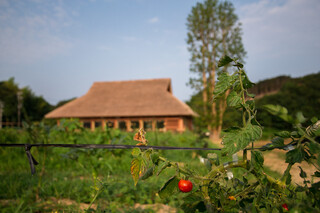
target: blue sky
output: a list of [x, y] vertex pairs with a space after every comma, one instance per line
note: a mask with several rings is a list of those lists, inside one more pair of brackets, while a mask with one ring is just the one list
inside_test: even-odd
[[[184, 101], [188, 100], [194, 91], [186, 85], [191, 75], [189, 71], [189, 64], [190, 54], [187, 50], [186, 37], [186, 19], [192, 8], [198, 1], [194, 0], [61, 0], [54, 1], [37, 0], [0, 0], [0, 81], [7, 80], [13, 76], [20, 87], [29, 86], [37, 95], [41, 95], [52, 104], [56, 104], [58, 101], [84, 95], [95, 81], [105, 81], [159, 78], [172, 78], [173, 92], [175, 96]], [[247, 52], [246, 69], [250, 78], [255, 82], [280, 75], [288, 75], [295, 77], [318, 72], [320, 68], [320, 0], [232, 0], [243, 29], [243, 42]]]

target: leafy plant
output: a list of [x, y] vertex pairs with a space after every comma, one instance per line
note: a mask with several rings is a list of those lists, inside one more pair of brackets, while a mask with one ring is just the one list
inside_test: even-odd
[[[257, 212], [261, 211], [272, 212], [281, 212], [292, 209], [314, 211], [320, 211], [320, 182], [314, 182], [308, 179], [307, 175], [301, 167], [300, 177], [304, 179], [304, 186], [292, 184], [290, 172], [292, 165], [304, 161], [315, 166], [317, 170], [312, 177], [319, 177], [320, 159], [319, 155], [320, 147], [318, 139], [320, 135], [320, 120], [312, 118], [313, 125], [304, 128], [302, 124], [307, 120], [300, 112], [295, 117], [290, 116], [284, 107], [271, 105], [264, 106], [272, 114], [292, 124], [296, 131], [291, 132], [287, 131], [278, 132], [269, 144], [262, 147], [255, 147], [253, 143], [262, 136], [262, 128], [256, 119], [257, 111], [255, 107], [254, 95], [249, 93], [248, 89], [254, 85], [248, 78], [243, 68], [243, 64], [232, 58], [225, 56], [219, 61], [219, 67], [231, 65], [237, 69], [232, 75], [226, 72], [220, 74], [212, 99], [217, 100], [221, 96], [227, 94], [227, 105], [242, 112], [242, 126], [234, 126], [223, 131], [222, 140], [223, 148], [221, 154], [234, 160], [223, 163], [216, 153], [209, 153], [204, 161], [208, 170], [207, 174], [202, 175], [197, 171], [191, 169], [184, 163], [171, 161], [152, 149], [144, 149], [136, 148], [132, 150], [131, 172], [135, 185], [140, 180], [144, 180], [154, 176], [159, 176], [165, 169], [175, 169], [175, 175], [168, 179], [158, 193], [161, 199], [165, 200], [170, 196], [179, 193], [179, 181], [187, 179], [193, 181], [193, 190], [184, 196], [184, 202], [181, 207], [186, 212], [221, 212], [228, 211]], [[281, 179], [276, 179], [266, 174], [263, 167], [264, 160], [263, 151], [281, 149], [286, 151], [286, 162], [288, 166]], [[138, 134], [145, 140], [144, 131], [140, 130]], [[242, 159], [238, 160], [238, 153], [242, 151]], [[248, 151], [252, 153], [250, 159], [246, 156]]]

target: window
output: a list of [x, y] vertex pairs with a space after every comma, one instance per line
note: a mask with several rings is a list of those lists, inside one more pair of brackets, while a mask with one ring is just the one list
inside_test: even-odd
[[106, 124], [107, 128], [114, 128], [114, 122], [112, 121], [107, 121]]
[[119, 129], [122, 130], [127, 130], [126, 122], [124, 121], [119, 121]]
[[152, 121], [144, 121], [143, 126], [144, 130], [152, 130]]
[[95, 121], [95, 128], [101, 127], [102, 126], [102, 122], [100, 121]]
[[83, 127], [86, 128], [91, 128], [91, 122], [89, 121], [84, 121], [83, 123]]
[[131, 121], [131, 128], [132, 130], [139, 129], [139, 121]]
[[163, 129], [164, 127], [164, 121], [162, 120], [158, 120], [156, 123], [156, 128], [159, 129]]

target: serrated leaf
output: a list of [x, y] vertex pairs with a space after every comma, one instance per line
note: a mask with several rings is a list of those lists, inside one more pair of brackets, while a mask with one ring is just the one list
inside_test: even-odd
[[252, 168], [253, 166], [256, 170], [260, 170], [263, 169], [264, 158], [262, 153], [259, 151], [251, 151], [251, 162]]
[[275, 132], [275, 136], [278, 136], [284, 138], [290, 138], [291, 136], [290, 132], [286, 131], [281, 131], [276, 133]]
[[228, 65], [229, 63], [233, 61], [233, 59], [226, 55], [224, 56], [220, 59], [218, 63], [218, 67], [220, 67]]
[[154, 167], [150, 167], [150, 169], [149, 167], [143, 175], [142, 175], [140, 179], [143, 180], [144, 180], [152, 176], [154, 172]]
[[267, 110], [270, 113], [276, 116], [277, 116], [287, 122], [292, 123], [293, 120], [291, 116], [287, 114], [289, 113], [288, 112], [286, 108], [279, 105], [273, 105], [269, 104], [271, 105], [264, 105], [263, 108]]
[[140, 155], [141, 151], [139, 148], [133, 148], [132, 151], [132, 153], [131, 153], [133, 157], [136, 157]]
[[174, 176], [170, 178], [163, 186], [158, 193], [161, 199], [164, 199], [170, 197], [168, 196], [172, 196], [172, 194], [178, 190], [178, 186], [179, 180], [176, 176]]
[[182, 210], [186, 213], [203, 212], [207, 209], [206, 208], [204, 203], [202, 200], [202, 196], [200, 192], [196, 192], [191, 194], [183, 198], [184, 203], [181, 206]]
[[249, 79], [245, 72], [243, 72], [244, 76], [243, 80], [242, 81], [244, 89], [248, 89], [254, 86], [255, 84], [249, 80]]
[[131, 169], [131, 174], [133, 178], [135, 185], [136, 185], [139, 179], [139, 177], [142, 172], [141, 169], [142, 171], [143, 165], [143, 160], [140, 158], [134, 158], [131, 162], [131, 166], [130, 171]]
[[284, 139], [281, 137], [276, 137], [271, 140], [273, 145], [276, 147], [280, 147], [284, 146]]
[[151, 149], [147, 149], [144, 153], [143, 151], [143, 155], [146, 160], [146, 161], [150, 161], [151, 159], [151, 154], [153, 153], [153, 149], [149, 148]]
[[304, 148], [298, 148], [294, 149], [286, 153], [286, 163], [290, 163], [292, 164], [297, 163], [301, 163], [305, 157], [305, 153], [306, 154], [304, 150], [302, 149]]
[[214, 92], [214, 96], [213, 98], [214, 100], [219, 97], [227, 91], [232, 85], [234, 80], [233, 79], [227, 72], [222, 72], [218, 77], [218, 81], [215, 87]]
[[262, 130], [260, 126], [256, 125], [248, 124], [246, 127], [242, 128], [237, 128], [235, 127], [227, 129], [229, 130], [224, 131], [222, 141], [224, 145], [224, 150], [230, 154], [233, 154], [241, 150], [242, 150], [248, 146], [250, 142], [254, 142], [260, 138], [262, 134]]
[[238, 94], [234, 91], [233, 91], [228, 95], [227, 100], [227, 105], [231, 107], [239, 107], [241, 103], [241, 99], [240, 94]]

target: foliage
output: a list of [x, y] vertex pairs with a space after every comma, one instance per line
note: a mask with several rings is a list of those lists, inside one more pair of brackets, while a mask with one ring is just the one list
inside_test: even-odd
[[[303, 77], [292, 79], [288, 79], [285, 84], [281, 87], [280, 91], [275, 94], [267, 95], [257, 100], [257, 108], [262, 112], [258, 114], [257, 118], [263, 126], [268, 127], [273, 127], [279, 129], [287, 129], [291, 128], [290, 124], [279, 118], [275, 116], [269, 116], [268, 112], [262, 107], [267, 104], [279, 105], [283, 106], [287, 108], [290, 116], [295, 116], [299, 111], [302, 112], [305, 117], [310, 119], [315, 116], [320, 116], [320, 110], [319, 106], [320, 102], [320, 92], [319, 94], [320, 87], [319, 83], [320, 79], [320, 73], [316, 74], [307, 75]], [[308, 120], [307, 123], [309, 125], [312, 123]]]
[[[0, 147], [0, 195], [0, 204], [1, 212], [83, 212], [83, 208], [87, 208], [93, 200], [90, 211], [103, 212], [152, 212], [156, 210], [134, 207], [135, 203], [152, 206], [156, 203], [162, 203], [156, 191], [168, 177], [172, 177], [175, 174], [168, 170], [162, 171], [161, 176], [149, 177], [144, 183], [140, 182], [135, 186], [131, 175], [128, 171], [131, 161], [130, 150], [85, 149], [47, 148], [33, 147], [30, 151], [39, 164], [36, 168], [36, 174], [31, 175], [26, 155], [23, 148]], [[133, 133], [123, 132], [116, 129], [109, 129], [92, 131], [81, 127], [79, 121], [75, 119], [61, 121], [61, 126], [47, 126], [44, 122], [29, 124], [25, 123], [22, 129], [4, 128], [0, 130], [0, 143], [52, 143], [103, 144], [132, 144]], [[209, 142], [201, 138], [190, 132], [181, 134], [154, 132], [148, 132], [147, 136], [153, 145], [164, 146], [175, 146], [202, 147]], [[163, 156], [174, 160], [187, 162], [192, 169], [197, 168], [199, 160], [197, 155], [206, 156], [206, 151], [186, 151], [174, 150], [166, 151], [162, 149], [159, 153]], [[181, 196], [167, 199], [168, 205], [178, 209], [181, 204]]]
[[41, 96], [37, 96], [32, 92], [30, 88], [27, 87], [21, 88], [14, 82], [14, 78], [10, 78], [8, 81], [4, 81], [0, 82], [0, 99], [4, 104], [3, 121], [13, 122], [17, 122], [18, 116], [17, 111], [17, 107], [18, 103], [17, 96], [18, 91], [22, 91], [22, 100], [21, 119], [28, 122], [35, 121], [41, 121], [46, 113], [52, 110], [54, 108]]
[[[287, 109], [281, 106], [273, 105], [266, 105], [265, 109], [276, 116], [292, 125], [295, 131], [284, 131], [277, 133], [270, 143], [256, 150], [253, 143], [262, 136], [262, 128], [256, 118], [257, 112], [253, 97], [247, 90], [254, 85], [248, 78], [241, 63], [225, 55], [219, 62], [219, 66], [232, 65], [238, 69], [231, 75], [226, 72], [219, 77], [214, 94], [214, 100], [225, 94], [228, 90], [232, 90], [227, 97], [227, 105], [242, 111], [242, 126], [231, 127], [224, 131], [222, 141], [224, 146], [222, 154], [233, 157], [233, 161], [225, 163], [215, 153], [209, 153], [204, 160], [209, 172], [205, 174], [201, 173], [189, 167], [183, 163], [171, 161], [152, 149], [135, 149], [132, 153], [131, 173], [135, 183], [159, 175], [166, 170], [172, 168], [176, 174], [168, 179], [159, 191], [159, 195], [164, 201], [174, 194], [178, 195], [178, 182], [182, 179], [191, 179], [194, 185], [194, 190], [183, 198], [183, 203], [181, 207], [185, 212], [226, 212], [261, 212], [282, 212], [287, 209], [292, 210], [315, 212], [320, 211], [320, 182], [313, 182], [300, 167], [300, 177], [304, 179], [304, 185], [292, 185], [290, 171], [293, 165], [304, 161], [313, 165], [317, 170], [312, 176], [320, 177], [320, 144], [319, 140], [320, 132], [320, 120], [313, 118], [311, 125], [305, 128], [301, 125], [307, 121], [301, 112], [293, 116], [289, 115]], [[264, 162], [263, 152], [276, 149], [286, 150], [286, 162], [288, 166], [281, 179], [276, 179], [266, 174], [263, 164]], [[237, 152], [243, 152], [242, 160], [238, 160]], [[247, 156], [247, 151], [251, 151], [251, 160]], [[235, 175], [237, 170], [242, 171], [240, 176]]]
[[201, 96], [195, 96], [195, 98], [189, 102], [191, 106], [200, 116], [195, 119], [200, 128], [209, 130], [213, 134], [213, 137], [219, 136], [222, 124], [222, 117], [226, 107], [225, 100], [225, 96], [221, 96], [217, 104], [210, 105], [211, 97], [214, 90], [218, 89], [215, 83], [217, 75], [222, 75], [217, 78], [224, 78], [228, 67], [219, 70], [216, 62], [222, 55], [227, 54], [236, 55], [240, 60], [246, 55], [241, 39], [241, 30], [237, 15], [235, 14], [233, 4], [227, 1], [207, 0], [206, 1], [197, 3], [192, 9], [187, 19], [188, 35], [187, 42], [189, 46], [188, 48], [191, 54], [191, 64], [190, 71], [195, 75], [189, 80], [189, 84]]

